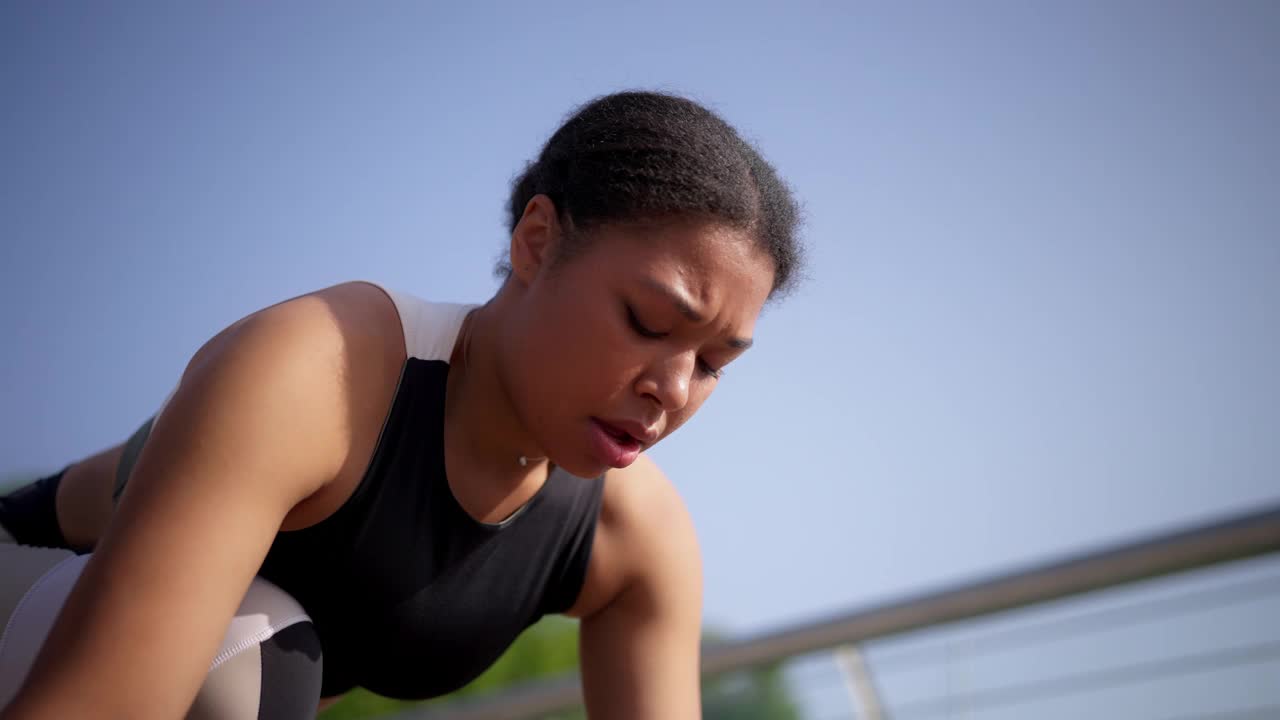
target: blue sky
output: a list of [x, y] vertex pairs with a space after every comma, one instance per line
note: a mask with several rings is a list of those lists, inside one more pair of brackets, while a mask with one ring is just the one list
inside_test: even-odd
[[707, 621], [732, 632], [754, 632], [900, 594], [1280, 500], [1280, 5], [1266, 2], [1189, 3], [760, 4], [650, 3], [613, 7], [586, 2], [555, 4], [207, 4], [6, 4], [0, 11], [0, 415], [0, 463], [7, 472], [48, 469], [121, 439], [158, 404], [200, 342], [247, 311], [343, 279], [370, 278], [435, 300], [484, 301], [497, 287], [489, 269], [504, 240], [501, 218], [508, 182], [573, 106], [605, 91], [636, 87], [678, 90], [713, 106], [763, 149], [806, 204], [809, 281], [759, 322], [756, 348], [733, 366], [703, 413], [653, 453], [691, 505], [705, 553]]

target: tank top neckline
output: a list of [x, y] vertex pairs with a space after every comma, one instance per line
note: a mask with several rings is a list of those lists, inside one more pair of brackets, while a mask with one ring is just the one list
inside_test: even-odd
[[474, 527], [485, 532], [496, 534], [511, 527], [528, 514], [540, 503], [553, 479], [557, 466], [551, 464], [543, 481], [532, 495], [509, 515], [498, 522], [486, 522], [478, 519], [465, 509], [455, 494], [447, 467], [445, 436], [448, 428], [445, 415], [449, 397], [449, 379], [455, 369], [453, 359], [463, 328], [480, 305], [467, 305], [452, 331], [452, 340], [449, 344], [451, 351], [444, 360], [447, 367], [444, 380], [444, 387], [440, 394], [440, 407], [432, 409], [440, 413], [439, 434], [436, 440], [440, 449], [436, 462], [436, 470], [452, 506], [460, 514]]

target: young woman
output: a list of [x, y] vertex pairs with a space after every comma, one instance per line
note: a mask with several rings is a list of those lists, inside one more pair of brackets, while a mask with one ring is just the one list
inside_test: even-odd
[[699, 717], [700, 562], [693, 529], [678, 493], [643, 452], [686, 422], [710, 395], [723, 368], [751, 345], [755, 320], [767, 300], [786, 287], [797, 269], [796, 203], [771, 166], [723, 120], [687, 98], [631, 91], [598, 98], [570, 116], [514, 184], [509, 202], [510, 250], [500, 291], [480, 307], [434, 303], [361, 281], [332, 287], [255, 312], [216, 335], [195, 354], [161, 411], [127, 441], [0, 500], [0, 523], [18, 544], [0, 545], [0, 612], [10, 616], [0, 648], [2, 718], [288, 717], [314, 714], [317, 702], [359, 686], [396, 698], [430, 698], [461, 687], [488, 667], [522, 630], [549, 612], [580, 618], [584, 690], [591, 717], [670, 719]]

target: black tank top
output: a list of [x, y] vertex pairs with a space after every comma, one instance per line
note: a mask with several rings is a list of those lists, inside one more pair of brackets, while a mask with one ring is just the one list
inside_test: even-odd
[[443, 451], [444, 405], [449, 358], [468, 306], [431, 303], [388, 291], [401, 315], [408, 357], [390, 410], [366, 474], [350, 498], [333, 515], [306, 529], [278, 533], [259, 573], [291, 594], [312, 617], [323, 647], [323, 696], [332, 696], [359, 686], [389, 697], [407, 699], [431, 698], [463, 687], [490, 666], [522, 631], [546, 614], [561, 613], [572, 607], [583, 584], [602, 500], [603, 478], [582, 479], [556, 469], [530, 501], [501, 524], [480, 523], [465, 512], [455, 499], [446, 480]]

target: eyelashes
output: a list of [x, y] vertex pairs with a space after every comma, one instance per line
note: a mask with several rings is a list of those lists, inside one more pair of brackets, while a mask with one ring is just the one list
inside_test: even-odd
[[650, 330], [641, 323], [630, 305], [626, 305], [626, 310], [628, 321], [634, 331], [642, 337], [649, 339], [660, 339], [666, 337], [667, 333], [658, 332]]
[[[625, 305], [628, 322], [634, 332], [642, 338], [652, 340], [666, 338], [670, 333], [654, 331], [648, 328], [640, 321], [633, 308], [629, 305]], [[700, 358], [697, 361], [698, 370], [704, 375], [713, 379], [718, 379], [722, 377], [724, 372], [724, 368], [713, 368]]]

